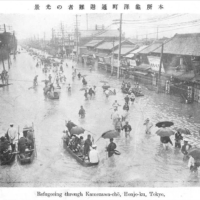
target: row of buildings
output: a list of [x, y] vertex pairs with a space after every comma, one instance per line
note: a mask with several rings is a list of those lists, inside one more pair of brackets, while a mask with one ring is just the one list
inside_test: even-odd
[[[80, 54], [81, 60], [84, 65], [94, 65], [101, 69], [105, 70], [113, 75], [120, 74], [118, 75], [131, 78], [137, 81], [146, 84], [148, 88], [154, 90], [159, 85], [162, 91], [180, 96], [183, 101], [188, 103], [195, 101], [200, 102], [200, 33], [188, 34], [176, 34], [171, 38], [164, 38], [160, 40], [156, 40], [147, 46], [144, 42], [131, 40], [123, 38], [121, 44], [121, 53], [119, 58], [119, 40], [115, 40], [118, 37], [106, 38], [107, 34], [110, 35], [112, 34], [108, 31], [101, 35], [105, 37], [104, 39], [98, 39], [97, 37], [93, 39], [80, 48]], [[117, 32], [116, 36], [120, 34]]]
[[[74, 55], [78, 56], [79, 62], [81, 62], [85, 65], [92, 65], [111, 74], [126, 77], [145, 84], [150, 89], [155, 91], [159, 84], [160, 89], [168, 93], [172, 93], [181, 97], [184, 102], [200, 101], [200, 33], [192, 34], [176, 34], [171, 38], [163, 38], [159, 40], [152, 40], [146, 39], [142, 40], [130, 39], [125, 38], [125, 34], [122, 34], [121, 43], [119, 45], [119, 30], [105, 30], [103, 26], [99, 28], [96, 25], [95, 30], [79, 31], [79, 37], [69, 38], [55, 38], [55, 36], [45, 45], [45, 49], [51, 54], [62, 53], [69, 56]], [[121, 53], [119, 56], [119, 47], [121, 47]]]
[[5, 61], [9, 61], [7, 63], [8, 68], [10, 68], [10, 64], [11, 64], [10, 60], [10, 56], [12, 53], [15, 57], [15, 55], [17, 51], [17, 40], [13, 31], [10, 31], [10, 27], [8, 27], [5, 25], [0, 25], [0, 66], [2, 66], [4, 70], [5, 68]]

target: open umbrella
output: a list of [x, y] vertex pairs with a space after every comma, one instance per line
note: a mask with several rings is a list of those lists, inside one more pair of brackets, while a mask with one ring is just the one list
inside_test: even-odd
[[72, 128], [70, 132], [73, 136], [73, 134], [78, 135], [84, 133], [85, 130], [81, 127], [77, 126], [76, 126]]
[[188, 155], [190, 155], [196, 160], [200, 160], [200, 149], [199, 148], [196, 148], [189, 150]]
[[174, 134], [174, 132], [170, 129], [164, 128], [159, 129], [156, 133], [157, 135], [161, 137], [165, 137], [168, 136], [168, 137]]
[[191, 135], [190, 131], [186, 128], [179, 128], [175, 130], [179, 131], [181, 134], [190, 135]]
[[169, 127], [173, 125], [174, 125], [174, 123], [169, 121], [161, 121], [163, 122], [159, 122], [155, 125], [160, 128], [161, 127], [164, 125], [165, 127]]
[[110, 130], [105, 132], [104, 132], [101, 137], [105, 139], [116, 138], [119, 136], [119, 132], [118, 132], [115, 130]]

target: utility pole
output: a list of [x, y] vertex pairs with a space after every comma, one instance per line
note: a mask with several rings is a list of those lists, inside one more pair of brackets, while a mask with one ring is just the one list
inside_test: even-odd
[[111, 72], [111, 76], [113, 74], [114, 64], [114, 51], [115, 39], [113, 41], [113, 46], [112, 55], [112, 59]]
[[87, 29], [88, 31], [88, 14], [86, 14], [86, 19]]
[[78, 15], [76, 15], [76, 50], [77, 64], [78, 62]]
[[158, 39], [158, 25], [157, 27], [157, 41]]
[[158, 94], [160, 92], [161, 86], [161, 76], [162, 62], [163, 52], [164, 44], [162, 43], [161, 49], [160, 62], [159, 68], [158, 81]]
[[119, 41], [119, 47], [118, 62], [117, 77], [118, 79], [120, 76], [120, 64], [121, 50], [121, 42], [122, 28], [122, 12], [120, 15], [120, 26]]

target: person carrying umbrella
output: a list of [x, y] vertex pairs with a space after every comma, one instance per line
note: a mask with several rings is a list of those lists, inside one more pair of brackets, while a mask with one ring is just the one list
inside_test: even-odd
[[168, 147], [168, 143], [170, 143], [173, 147], [173, 144], [169, 136], [163, 136], [165, 137], [160, 137], [160, 140], [163, 145], [164, 149], [166, 149], [167, 151]]
[[108, 156], [109, 157], [113, 156], [114, 153], [115, 155], [115, 150], [117, 146], [113, 141], [113, 138], [110, 138], [110, 143], [107, 148]]

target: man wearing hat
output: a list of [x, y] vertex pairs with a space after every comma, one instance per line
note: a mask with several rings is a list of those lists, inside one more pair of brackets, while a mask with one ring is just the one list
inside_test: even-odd
[[94, 144], [94, 146], [93, 144], [89, 153], [89, 157], [90, 163], [94, 163], [94, 164], [99, 162], [99, 157], [97, 149], [96, 151], [97, 145]]
[[9, 141], [11, 145], [12, 149], [13, 152], [15, 149], [15, 145], [17, 138], [17, 131], [14, 127], [14, 125], [15, 124], [11, 123], [9, 128], [7, 132]]

